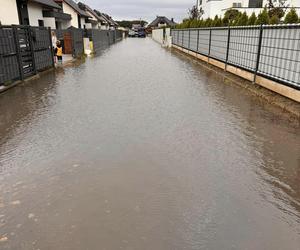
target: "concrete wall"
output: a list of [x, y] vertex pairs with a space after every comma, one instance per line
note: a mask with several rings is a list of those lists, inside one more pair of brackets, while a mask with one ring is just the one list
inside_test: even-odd
[[1, 0], [0, 7], [0, 22], [4, 25], [19, 24], [18, 12], [17, 9], [16, 0]]
[[152, 39], [164, 46], [169, 47], [173, 46], [172, 45], [171, 32], [170, 28], [166, 28], [165, 31], [165, 38], [164, 35], [164, 30], [163, 28], [161, 29], [154, 29], [152, 32]]

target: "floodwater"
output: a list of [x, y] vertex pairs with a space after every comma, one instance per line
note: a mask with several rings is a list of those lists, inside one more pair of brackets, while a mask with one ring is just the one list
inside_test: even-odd
[[292, 120], [281, 111], [265, 103], [237, 86], [223, 83], [221, 79], [186, 57], [164, 49], [150, 39], [128, 39], [109, 48], [97, 57], [89, 59], [84, 63], [45, 74], [38, 80], [21, 85], [0, 95], [0, 249], [33, 250], [114, 250], [119, 249], [154, 250], [247, 249], [300, 250], [300, 127], [298, 121]]

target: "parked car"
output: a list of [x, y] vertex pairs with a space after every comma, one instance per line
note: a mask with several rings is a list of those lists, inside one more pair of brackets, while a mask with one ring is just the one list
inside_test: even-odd
[[136, 31], [132, 30], [130, 30], [128, 34], [128, 37], [136, 37], [137, 35]]
[[147, 37], [146, 36], [146, 33], [144, 28], [140, 28], [138, 31], [138, 37], [143, 38]]

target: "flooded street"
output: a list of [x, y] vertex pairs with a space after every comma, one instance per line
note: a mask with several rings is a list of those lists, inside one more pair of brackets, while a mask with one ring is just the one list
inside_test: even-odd
[[300, 245], [300, 124], [291, 120], [281, 111], [248, 94], [246, 90], [223, 82], [211, 72], [206, 72], [201, 66], [184, 56], [164, 49], [150, 39], [128, 39], [111, 47], [95, 58], [88, 59], [84, 63], [45, 74], [39, 79], [19, 86], [0, 95], [0, 250], [114, 250], [118, 249], [153, 250], [197, 250], [201, 249], [222, 250], [243, 249], [298, 250]]

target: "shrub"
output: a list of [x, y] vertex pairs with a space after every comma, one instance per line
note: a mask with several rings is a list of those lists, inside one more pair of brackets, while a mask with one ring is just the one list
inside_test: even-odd
[[248, 20], [247, 25], [255, 25], [256, 23], [257, 18], [255, 13], [253, 12]]
[[265, 9], [261, 12], [260, 13], [257, 18], [256, 23], [257, 25], [268, 24], [270, 23], [270, 21], [268, 13], [266, 8], [263, 8]]
[[279, 17], [275, 15], [273, 15], [270, 19], [270, 24], [278, 24], [280, 21]]
[[243, 26], [247, 25], [248, 21], [248, 17], [245, 11], [244, 13], [240, 15], [236, 23], [237, 26]]
[[299, 18], [296, 12], [295, 8], [291, 8], [291, 9], [287, 14], [284, 20], [284, 22], [285, 24], [298, 23], [298, 20]]

